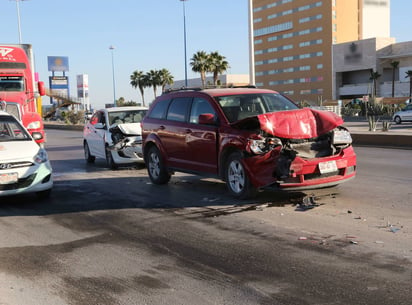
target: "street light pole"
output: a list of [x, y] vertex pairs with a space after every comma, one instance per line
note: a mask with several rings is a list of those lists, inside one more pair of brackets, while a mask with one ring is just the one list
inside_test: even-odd
[[113, 93], [114, 107], [116, 107], [116, 92], [115, 75], [114, 57], [114, 50], [116, 48], [112, 45], [108, 48], [111, 50], [112, 68], [113, 87]]
[[188, 87], [187, 70], [187, 52], [186, 35], [186, 19], [185, 6], [185, 2], [188, 0], [181, 0], [179, 1], [183, 2], [183, 14], [184, 32], [184, 54], [185, 72], [185, 87]]
[[17, 16], [18, 22], [18, 28], [19, 40], [19, 44], [23, 43], [22, 42], [21, 26], [20, 17], [20, 13], [19, 2], [22, 1], [27, 1], [25, 0], [12, 0], [10, 1], [15, 1], [16, 3]]

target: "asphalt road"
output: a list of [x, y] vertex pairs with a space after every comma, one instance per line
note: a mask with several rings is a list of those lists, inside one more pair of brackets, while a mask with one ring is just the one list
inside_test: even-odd
[[[72, 305], [95, 304], [315, 304], [398, 304], [410, 304], [411, 297], [410, 284], [412, 273], [412, 193], [410, 189], [412, 164], [409, 150], [379, 149], [358, 147], [358, 174], [356, 179], [339, 187], [306, 194], [300, 193], [288, 195], [265, 191], [252, 201], [237, 201], [227, 195], [224, 184], [217, 180], [181, 174], [173, 177], [169, 185], [157, 186], [151, 184], [144, 168], [125, 168], [115, 171], [106, 170], [104, 160], [97, 160], [95, 165], [86, 165], [83, 157], [81, 133], [77, 131], [49, 130], [47, 148], [54, 170], [55, 186], [50, 200], [40, 202], [32, 196], [2, 198], [0, 210], [0, 304], [68, 304]], [[314, 195], [319, 206], [303, 211], [298, 205], [306, 195]]]

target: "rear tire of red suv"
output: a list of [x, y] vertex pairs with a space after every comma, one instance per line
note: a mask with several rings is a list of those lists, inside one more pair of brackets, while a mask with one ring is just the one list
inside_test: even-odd
[[149, 149], [146, 160], [148, 173], [149, 175], [150, 180], [155, 184], [164, 184], [168, 183], [171, 177], [171, 176], [164, 165], [163, 159], [161, 154], [158, 148], [154, 146], [153, 146], [149, 148]]
[[246, 199], [256, 197], [257, 189], [252, 185], [244, 167], [241, 162], [241, 156], [240, 152], [234, 152], [228, 157], [225, 168], [225, 179], [227, 187], [230, 193], [235, 197], [241, 199]]

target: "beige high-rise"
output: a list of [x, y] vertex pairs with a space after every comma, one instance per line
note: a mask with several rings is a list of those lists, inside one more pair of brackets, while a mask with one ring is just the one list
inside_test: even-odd
[[287, 95], [296, 101], [308, 101], [315, 102], [321, 99], [332, 99], [332, 45], [345, 42], [375, 37], [390, 37], [390, 0], [249, 0], [251, 66], [250, 70], [251, 78], [257, 86], [274, 89]]

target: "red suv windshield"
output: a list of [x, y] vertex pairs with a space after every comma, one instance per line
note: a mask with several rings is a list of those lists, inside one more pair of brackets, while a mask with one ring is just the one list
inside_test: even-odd
[[249, 117], [265, 113], [289, 110], [298, 109], [297, 105], [292, 102], [280, 94], [264, 93], [259, 94], [242, 94], [236, 95], [216, 96], [214, 97], [221, 107], [229, 122], [233, 122], [239, 120]]

